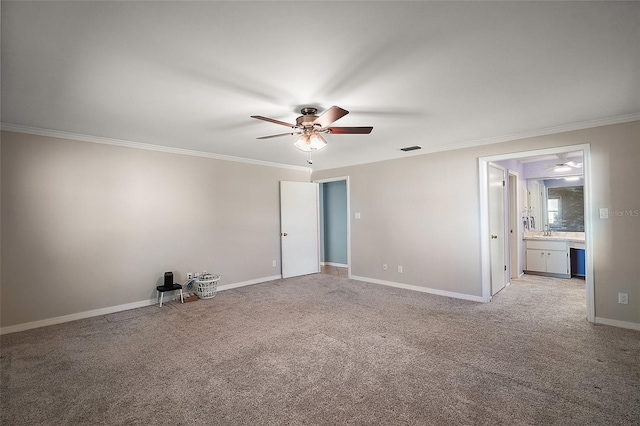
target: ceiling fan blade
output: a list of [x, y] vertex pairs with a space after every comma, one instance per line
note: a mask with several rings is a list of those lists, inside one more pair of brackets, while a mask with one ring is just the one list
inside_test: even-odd
[[296, 126], [292, 124], [262, 116], [254, 115], [255, 116], [251, 116], [251, 118], [257, 119], [281, 125], [292, 128], [295, 128]]
[[287, 132], [289, 133], [285, 133], [273, 135], [266, 136], [256, 138], [258, 139], [267, 139], [285, 136], [297, 135], [300, 132]]
[[323, 128], [328, 126], [332, 123], [349, 113], [348, 111], [336, 106], [333, 106], [327, 110], [317, 118], [315, 119], [313, 123], [318, 125]]
[[330, 127], [328, 129], [330, 134], [368, 134], [372, 132], [373, 127]]

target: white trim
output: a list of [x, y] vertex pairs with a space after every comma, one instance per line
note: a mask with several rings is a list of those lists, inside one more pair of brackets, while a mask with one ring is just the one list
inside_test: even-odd
[[337, 267], [348, 268], [348, 264], [337, 263], [331, 262], [321, 262], [321, 265], [324, 266], [332, 266]]
[[436, 295], [477, 302], [486, 302], [482, 297], [465, 294], [430, 288], [382, 280], [371, 278], [356, 276], [352, 275], [349, 279], [365, 282], [399, 288], [414, 291], [432, 294]]
[[[123, 140], [58, 131], [6, 123], [0, 123], [0, 130], [66, 139], [128, 147], [156, 151], [231, 161], [273, 167], [312, 172], [333, 169], [337, 167], [321, 168], [314, 168], [290, 165], [204, 152]], [[625, 115], [586, 121], [551, 127], [530, 131], [474, 140], [434, 147], [424, 147], [413, 155], [423, 155], [478, 146], [494, 144], [547, 135], [636, 121], [640, 121], [640, 113], [634, 113]], [[339, 167], [346, 167], [404, 158], [406, 156], [398, 157], [366, 162], [355, 162]]]
[[348, 180], [349, 178], [349, 176], [339, 176], [341, 177], [336, 177], [321, 179], [317, 179], [312, 182], [319, 183], [325, 183], [339, 181]]
[[453, 144], [444, 150], [458, 149], [483, 145], [493, 144], [518, 140], [567, 132], [581, 130], [591, 128], [636, 121], [640, 121], [640, 113], [634, 113], [625, 115], [592, 120], [550, 127], [524, 132], [517, 133], [482, 139], [474, 140], [453, 145]]
[[218, 291], [223, 291], [237, 288], [262, 283], [282, 279], [282, 275], [273, 275], [275, 276], [264, 277], [246, 281], [242, 282], [234, 283], [230, 284], [220, 285], [217, 288]]
[[109, 307], [66, 315], [47, 319], [0, 328], [0, 335], [24, 331], [31, 329], [64, 323], [82, 319], [110, 314], [114, 313], [153, 305], [158, 303], [157, 298], [155, 299], [145, 300]]
[[[520, 256], [522, 252], [521, 247], [522, 241], [522, 237], [520, 234], [520, 227], [519, 214], [520, 210], [518, 202], [519, 198], [518, 183], [520, 179], [518, 172], [509, 169], [507, 172], [508, 195], [509, 201], [508, 215], [509, 216], [507, 233], [511, 229], [515, 229], [515, 261], [517, 269], [516, 274], [519, 274], [519, 269], [521, 260]], [[511, 269], [512, 257], [514, 254], [512, 251], [510, 235], [508, 233], [509, 243], [509, 280], [512, 279], [513, 272]], [[511, 213], [512, 203], [515, 203], [516, 218], [515, 223], [511, 223]], [[515, 178], [515, 190], [513, 195], [511, 192], [510, 181], [512, 176]]]
[[586, 307], [587, 319], [590, 323], [595, 321], [595, 310], [593, 244], [593, 236], [592, 223], [593, 225], [591, 186], [592, 179], [591, 170], [590, 143], [577, 145], [561, 146], [538, 150], [515, 152], [479, 158], [480, 227], [482, 292], [483, 298], [490, 299], [490, 273], [490, 265], [488, 251], [490, 247], [488, 219], [488, 174], [487, 167], [490, 162], [542, 155], [550, 155], [574, 151], [583, 151], [583, 161], [585, 208], [585, 241], [586, 275], [585, 279], [586, 295]]
[[303, 171], [311, 173], [312, 169], [308, 167], [296, 166], [259, 160], [245, 158], [179, 148], [110, 138], [72, 133], [31, 127], [12, 124], [0, 123], [0, 130], [49, 137], [71, 140], [117, 146], [183, 155], [207, 158], [227, 161], [244, 163], [263, 166]]
[[583, 165], [584, 203], [585, 247], [585, 281], [586, 297], [587, 319], [590, 322], [595, 322], [595, 305], [594, 262], [593, 223], [594, 222], [592, 192], [592, 182], [590, 144], [585, 144], [583, 148]]
[[481, 273], [481, 295], [483, 302], [489, 302], [491, 299], [491, 265], [490, 252], [491, 250], [489, 236], [490, 232], [489, 219], [489, 207], [488, 200], [489, 196], [488, 187], [488, 166], [489, 162], [479, 158], [479, 206], [480, 210], [479, 214], [480, 220], [480, 237]]
[[[37, 328], [64, 323], [82, 319], [105, 315], [153, 305], [158, 303], [157, 297], [149, 300], [145, 300], [114, 306], [87, 311], [46, 319], [0, 328], [0, 335], [24, 331]], [[249, 285], [281, 279], [281, 275], [275, 275], [242, 282], [218, 286], [218, 291], [222, 291]]]
[[624, 321], [609, 319], [605, 318], [595, 317], [594, 323], [597, 324], [611, 326], [639, 331], [640, 331], [640, 323], [636, 323]]
[[[434, 147], [427, 147], [423, 146], [421, 150], [415, 151], [412, 155], [424, 155], [434, 153], [500, 143], [530, 138], [586, 129], [635, 121], [640, 121], [640, 113], [634, 113], [625, 115], [586, 121], [544, 128], [536, 130], [474, 140]], [[398, 157], [366, 162], [357, 162], [339, 166], [340, 168], [391, 160], [396, 159], [406, 158], [406, 154]], [[313, 168], [314, 172], [333, 169], [339, 167], [331, 167], [329, 168]], [[506, 159], [513, 158], [508, 156], [502, 159]], [[492, 161], [500, 161], [497, 158]]]

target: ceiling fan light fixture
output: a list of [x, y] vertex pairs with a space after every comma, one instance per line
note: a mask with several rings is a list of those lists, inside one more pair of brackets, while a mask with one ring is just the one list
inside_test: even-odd
[[325, 147], [327, 143], [325, 139], [320, 135], [316, 133], [312, 133], [308, 134], [306, 133], [301, 135], [294, 144], [296, 148], [304, 152], [309, 152], [313, 150], [319, 150]]
[[562, 165], [564, 166], [558, 166], [554, 168], [554, 172], [566, 172], [571, 171], [571, 167], [570, 166], [566, 166]]
[[326, 140], [319, 134], [318, 133], [314, 133], [309, 136], [310, 141], [310, 145], [311, 149], [319, 150], [325, 147], [327, 144]]
[[298, 149], [302, 151], [307, 152], [311, 151], [310, 138], [308, 134], [303, 134], [295, 141], [294, 146]]

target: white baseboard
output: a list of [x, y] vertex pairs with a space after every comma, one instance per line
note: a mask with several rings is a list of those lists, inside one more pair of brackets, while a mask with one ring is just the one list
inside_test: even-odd
[[321, 265], [324, 266], [331, 266], [344, 268], [348, 268], [348, 264], [337, 263], [331, 262], [321, 262]]
[[222, 291], [252, 285], [261, 283], [275, 280], [282, 279], [282, 275], [275, 275], [273, 276], [260, 278], [252, 280], [241, 282], [231, 284], [219, 285], [217, 289], [218, 291]]
[[605, 318], [595, 317], [595, 324], [607, 325], [622, 328], [635, 330], [640, 331], [640, 323], [636, 323], [624, 321], [614, 320]]
[[352, 275], [350, 278], [354, 280], [366, 282], [399, 288], [415, 291], [433, 294], [453, 298], [478, 302], [487, 302], [480, 296], [476, 296], [465, 294], [447, 291], [400, 283], [364, 277], [356, 276]]
[[[155, 298], [150, 300], [145, 300], [109, 307], [92, 310], [36, 321], [0, 328], [0, 335], [24, 331], [37, 328], [69, 322], [82, 319], [110, 314], [142, 307], [150, 306], [159, 302]], [[218, 291], [222, 291], [254, 284], [281, 279], [282, 275], [275, 275], [237, 283], [222, 285], [218, 286]]]
[[119, 312], [152, 305], [157, 303], [157, 299], [150, 299], [152, 300], [147, 300], [93, 310], [76, 313], [47, 319], [41, 320], [5, 327], [0, 328], [0, 335], [18, 332], [36, 328], [59, 324], [67, 322]]

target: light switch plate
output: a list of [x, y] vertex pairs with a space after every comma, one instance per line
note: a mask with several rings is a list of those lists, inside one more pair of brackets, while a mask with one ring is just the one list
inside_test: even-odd
[[357, 212], [355, 214], [355, 219], [361, 219], [361, 213]]

